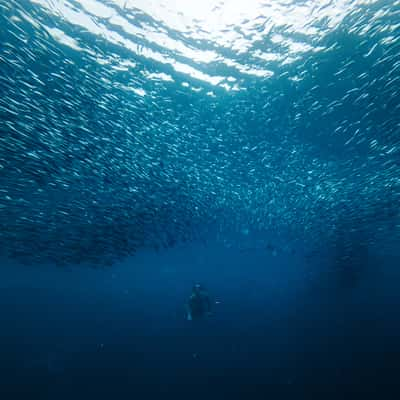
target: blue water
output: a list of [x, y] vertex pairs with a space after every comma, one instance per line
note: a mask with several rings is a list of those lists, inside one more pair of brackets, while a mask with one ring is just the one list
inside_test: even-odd
[[[0, 0], [0, 393], [2, 399], [139, 398], [193, 399], [398, 397], [400, 252], [400, 2], [372, 0], [303, 1], [75, 0]], [[200, 321], [186, 321], [185, 305], [195, 281], [203, 284], [213, 301], [213, 315]]]

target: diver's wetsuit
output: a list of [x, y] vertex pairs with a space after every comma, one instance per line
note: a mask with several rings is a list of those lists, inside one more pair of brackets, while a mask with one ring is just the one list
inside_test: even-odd
[[211, 302], [208, 293], [202, 290], [200, 291], [194, 291], [189, 299], [188, 306], [188, 319], [200, 318], [211, 312]]

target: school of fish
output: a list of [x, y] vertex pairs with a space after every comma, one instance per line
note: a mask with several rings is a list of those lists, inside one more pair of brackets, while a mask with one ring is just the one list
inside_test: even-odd
[[245, 237], [255, 232], [284, 232], [288, 240], [299, 240], [316, 249], [327, 243], [342, 260], [379, 243], [400, 244], [400, 1], [352, 1], [290, 2], [286, 1], [206, 2], [197, 12], [170, 8], [172, 3], [184, 6], [185, 2], [125, 0], [0, 0], [0, 256], [28, 263], [111, 265], [143, 248], [160, 249], [199, 239], [223, 240], [232, 231]]

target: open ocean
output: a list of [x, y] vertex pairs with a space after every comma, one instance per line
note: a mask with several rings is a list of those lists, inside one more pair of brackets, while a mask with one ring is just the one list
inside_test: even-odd
[[[272, 399], [400, 399], [400, 0], [0, 0], [0, 399], [54, 400], [75, 399], [201, 400]], [[196, 321], [186, 320], [186, 305], [194, 283], [201, 283], [212, 297], [212, 315]]]

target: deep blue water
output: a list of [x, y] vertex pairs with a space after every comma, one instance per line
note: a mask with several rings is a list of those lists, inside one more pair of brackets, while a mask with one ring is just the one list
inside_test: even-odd
[[[139, 254], [135, 259], [105, 271], [24, 267], [3, 269], [1, 314], [2, 390], [7, 391], [7, 398], [59, 398], [158, 397], [174, 398], [265, 397], [290, 398], [294, 395], [303, 398], [313, 395], [334, 398], [356, 395], [396, 393], [399, 349], [398, 336], [398, 289], [399, 273], [392, 260], [387, 262], [385, 276], [373, 270], [366, 271], [358, 287], [349, 291], [338, 286], [334, 276], [319, 277], [318, 285], [310, 286], [303, 277], [312, 270], [317, 273], [321, 265], [307, 266], [296, 257], [270, 256], [255, 252], [250, 259], [235, 251], [191, 246], [184, 249], [176, 249], [160, 254]], [[191, 324], [184, 317], [184, 303], [194, 280], [200, 280], [219, 303], [215, 305], [213, 318]]]
[[[305, 1], [73, 0], [0, 0], [0, 399], [135, 398], [143, 399], [352, 398], [399, 398], [400, 279], [400, 1], [369, 0]], [[213, 301], [213, 316], [192, 323], [185, 319], [185, 305], [195, 281], [205, 285]]]

